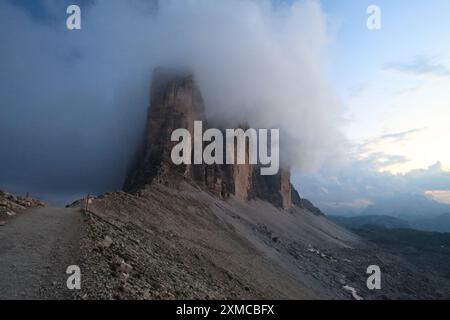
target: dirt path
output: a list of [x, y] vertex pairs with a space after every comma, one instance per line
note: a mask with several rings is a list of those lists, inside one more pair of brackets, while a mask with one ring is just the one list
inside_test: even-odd
[[65, 272], [68, 265], [78, 265], [79, 242], [82, 225], [82, 214], [76, 209], [50, 208], [37, 208], [18, 215], [16, 218], [9, 220], [7, 224], [0, 227], [0, 299], [34, 299], [51, 298], [56, 299], [69, 298], [73, 293], [66, 287], [67, 276]]

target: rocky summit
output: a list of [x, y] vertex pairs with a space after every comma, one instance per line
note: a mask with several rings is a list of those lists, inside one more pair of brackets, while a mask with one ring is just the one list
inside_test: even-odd
[[[259, 165], [243, 164], [220, 164], [210, 165], [202, 164], [174, 165], [171, 159], [171, 151], [176, 143], [171, 141], [171, 133], [178, 128], [187, 129], [193, 136], [194, 126], [194, 121], [201, 121], [207, 125], [204, 101], [193, 75], [166, 69], [155, 69], [153, 77], [151, 96], [151, 106], [148, 113], [148, 123], [142, 150], [127, 178], [123, 190], [132, 192], [137, 191], [155, 181], [167, 185], [176, 185], [179, 179], [188, 179], [202, 188], [224, 199], [228, 198], [232, 195], [242, 200], [262, 199], [284, 209], [290, 209], [294, 204], [301, 207], [302, 202], [290, 182], [290, 169], [282, 169], [275, 176], [266, 176], [259, 174]], [[242, 119], [235, 127], [246, 129], [246, 119]]]

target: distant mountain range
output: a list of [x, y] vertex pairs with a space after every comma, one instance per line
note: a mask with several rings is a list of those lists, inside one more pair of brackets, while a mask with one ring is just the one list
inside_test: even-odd
[[352, 214], [352, 216], [341, 215], [341, 212], [332, 214], [330, 218], [336, 222], [348, 228], [357, 229], [369, 226], [374, 226], [389, 229], [407, 228], [425, 231], [444, 232], [450, 232], [450, 205], [441, 203], [422, 195], [404, 194], [399, 193], [387, 198], [380, 198], [373, 204], [362, 210], [356, 215]]
[[329, 216], [330, 219], [336, 223], [350, 229], [363, 229], [371, 227], [376, 227], [388, 229], [413, 229], [423, 231], [428, 231], [446, 233], [450, 233], [450, 213], [447, 213], [436, 216], [419, 218], [412, 218], [407, 220], [385, 215], [368, 215], [351, 217], [333, 216]]
[[381, 215], [399, 218], [410, 221], [414, 219], [439, 216], [445, 213], [450, 213], [450, 205], [440, 203], [422, 195], [410, 194], [402, 194], [398, 193], [390, 197], [380, 199], [361, 212], [361, 215]]
[[350, 229], [360, 229], [370, 227], [379, 227], [389, 229], [398, 229], [411, 228], [411, 226], [408, 222], [401, 219], [389, 216], [384, 216], [373, 215], [369, 216], [344, 217], [338, 216], [329, 216], [330, 219], [336, 223]]

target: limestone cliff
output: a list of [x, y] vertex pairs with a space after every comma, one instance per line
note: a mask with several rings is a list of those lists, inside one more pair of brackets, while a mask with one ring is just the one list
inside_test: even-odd
[[194, 120], [204, 120], [204, 106], [201, 94], [193, 79], [192, 75], [178, 71], [163, 69], [155, 69], [153, 76], [151, 95], [151, 105], [149, 109], [143, 150], [134, 167], [130, 172], [126, 180], [124, 188], [127, 191], [137, 190], [157, 179], [161, 182], [172, 177], [178, 173], [193, 179], [192, 165], [184, 165], [177, 166], [172, 163], [170, 155], [172, 148], [177, 142], [171, 142], [171, 135], [174, 130], [180, 128], [188, 129], [192, 136]]
[[[227, 198], [231, 195], [245, 201], [257, 198], [268, 201], [277, 206], [286, 209], [292, 208], [292, 189], [289, 170], [282, 170], [275, 176], [261, 176], [259, 166], [246, 164], [240, 165], [174, 165], [170, 157], [171, 151], [176, 142], [171, 142], [171, 134], [175, 129], [182, 128], [187, 129], [193, 137], [193, 129], [194, 121], [198, 120], [203, 121], [203, 130], [207, 129], [204, 104], [200, 90], [191, 74], [178, 71], [157, 68], [154, 72], [151, 93], [151, 104], [149, 110], [143, 150], [129, 174], [124, 185], [124, 190], [129, 192], [136, 191], [154, 182], [168, 185], [176, 184], [179, 179], [189, 179], [198, 185], [223, 198]], [[240, 125], [236, 126], [245, 129], [246, 125]]]

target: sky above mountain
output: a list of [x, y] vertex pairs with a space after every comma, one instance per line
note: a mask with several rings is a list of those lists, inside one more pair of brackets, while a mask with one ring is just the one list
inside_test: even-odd
[[[450, 136], [450, 47], [446, 30], [450, 29], [450, 2], [439, 1], [322, 1], [323, 7], [331, 26], [334, 40], [330, 48], [332, 62], [330, 66], [332, 81], [346, 109], [342, 128], [351, 145], [346, 158], [337, 163], [331, 160], [317, 172], [310, 174], [300, 174], [294, 179], [303, 191], [304, 195], [311, 198], [326, 211], [337, 213], [357, 212], [369, 205], [383, 202], [383, 198], [395, 196], [398, 192], [425, 195], [439, 202], [450, 203], [450, 154], [445, 146]], [[362, 18], [369, 4], [377, 4], [381, 10], [381, 30], [368, 30]]]
[[[0, 120], [1, 150], [8, 150], [0, 160], [0, 186], [21, 193], [29, 191], [56, 202], [75, 198], [88, 192], [101, 192], [120, 187], [130, 157], [136, 148], [146, 109], [151, 68], [159, 62], [188, 57], [200, 74], [199, 79], [216, 117], [224, 117], [242, 112], [258, 124], [281, 125], [287, 133], [289, 146], [286, 152], [295, 171], [293, 182], [304, 195], [326, 211], [358, 210], [397, 193], [421, 194], [441, 202], [450, 202], [450, 155], [445, 144], [450, 138], [450, 42], [447, 35], [450, 25], [450, 4], [447, 0], [349, 1], [276, 1], [257, 7], [250, 0], [221, 2], [191, 1], [191, 5], [180, 6], [176, 1], [166, 1], [162, 16], [152, 16], [155, 8], [151, 1], [96, 1], [14, 0], [0, 3], [0, 32], [4, 48], [0, 54], [0, 79], [3, 116]], [[80, 4], [83, 15], [83, 29], [78, 32], [65, 31], [66, 6], [73, 3]], [[373, 3], [381, 8], [381, 30], [367, 29], [367, 7]]]
[[[446, 40], [446, 31], [450, 26], [450, 4], [446, 1], [348, 1], [336, 3], [336, 1], [324, 1], [324, 8], [331, 16], [328, 21], [336, 21], [335, 44], [330, 48], [334, 59], [331, 67], [334, 81], [347, 108], [347, 118], [349, 123], [344, 127], [348, 137], [362, 147], [360, 151], [363, 155], [376, 152], [383, 154], [398, 156], [395, 162], [388, 161], [383, 168], [391, 172], [405, 172], [420, 168], [424, 169], [440, 160], [444, 168], [450, 169], [450, 152], [446, 152], [443, 147], [450, 134], [447, 123], [449, 118], [450, 78], [450, 43]], [[371, 3], [378, 5], [381, 10], [382, 26], [381, 30], [373, 31], [367, 29], [360, 17]]]

